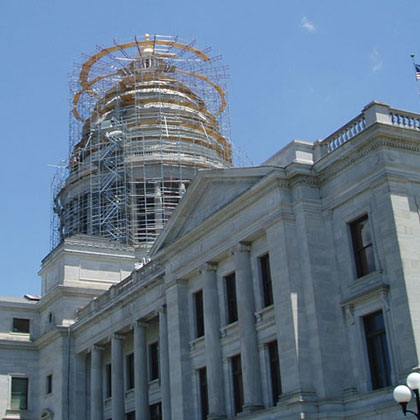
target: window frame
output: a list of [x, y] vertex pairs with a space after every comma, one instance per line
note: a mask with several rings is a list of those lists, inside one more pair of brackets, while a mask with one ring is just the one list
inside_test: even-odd
[[[160, 401], [149, 405], [149, 412], [150, 420], [161, 420], [162, 418], [162, 402]], [[154, 408], [154, 407], [158, 408], [158, 411], [157, 416], [153, 417], [151, 416], [153, 415], [152, 411]]]
[[135, 376], [134, 371], [135, 373], [134, 358], [134, 352], [131, 353], [127, 354], [126, 355], [126, 389], [127, 391], [131, 390], [135, 388]]
[[[30, 318], [26, 318], [12, 317], [12, 323], [11, 332], [15, 334], [30, 334], [31, 332], [31, 320]], [[28, 325], [27, 331], [22, 331], [16, 330], [15, 332], [15, 320], [18, 321], [27, 321]]]
[[[237, 303], [236, 280], [236, 275], [235, 271], [223, 276], [224, 287], [226, 300], [226, 321], [227, 325], [233, 324], [238, 321], [238, 307]], [[231, 305], [231, 302], [234, 302], [234, 305]]]
[[[230, 367], [232, 391], [232, 405], [233, 413], [235, 417], [243, 411], [244, 399], [243, 379], [242, 364], [241, 354], [237, 354], [230, 357]], [[239, 384], [239, 382], [237, 378], [241, 379]]]
[[[353, 265], [356, 278], [361, 278], [377, 270], [377, 264], [375, 255], [374, 236], [370, 215], [366, 212], [348, 222], [348, 230], [350, 234], [350, 240], [352, 252]], [[366, 221], [368, 227], [370, 236], [370, 243], [364, 246], [362, 236], [357, 228], [361, 223]], [[369, 261], [366, 250], [370, 250], [372, 256], [370, 261]], [[369, 262], [371, 262], [373, 266], [370, 270], [369, 266]]]
[[52, 394], [53, 392], [53, 374], [51, 373], [47, 375], [46, 376], [46, 384], [45, 393], [47, 396]]
[[[269, 389], [271, 400], [272, 405], [276, 406], [280, 396], [282, 395], [282, 388], [281, 373], [280, 360], [278, 348], [278, 343], [277, 338], [265, 344], [267, 357], [267, 363], [270, 389]], [[273, 356], [272, 352], [275, 346], [277, 361], [277, 371], [276, 373], [278, 377], [278, 391], [276, 396], [275, 384], [273, 380], [273, 372], [274, 368], [273, 363]]]
[[[13, 409], [21, 411], [25, 411], [29, 410], [30, 404], [29, 405], [30, 387], [29, 389], [30, 385], [29, 377], [24, 375], [17, 375], [11, 374], [10, 376], [10, 380], [9, 405], [10, 409]], [[13, 381], [16, 380], [25, 380], [26, 382], [26, 397], [25, 395], [26, 406], [23, 408], [18, 407], [20, 408], [13, 407]]]
[[[160, 378], [160, 374], [159, 345], [159, 341], [157, 340], [148, 344], [148, 376], [149, 382], [151, 382]], [[152, 349], [156, 348], [156, 350]]]
[[112, 363], [106, 363], [105, 366], [105, 385], [104, 389], [105, 393], [105, 399], [113, 398], [112, 397]]
[[[262, 308], [266, 308], [274, 304], [273, 284], [271, 274], [270, 255], [269, 251], [257, 256], [258, 266], [258, 271], [260, 279], [261, 295]], [[268, 267], [263, 268], [263, 262], [266, 257], [268, 262]], [[268, 273], [268, 282], [266, 278], [265, 279], [264, 273]], [[267, 285], [269, 286], [268, 295], [267, 294]]]
[[[383, 308], [378, 309], [365, 314], [360, 317], [360, 321], [363, 337], [364, 350], [367, 366], [367, 372], [370, 388], [372, 390], [379, 390], [391, 386], [393, 382], [393, 371], [391, 349], [389, 341], [389, 332], [387, 326], [385, 314]], [[379, 383], [380, 379], [376, 373], [375, 364], [378, 361], [372, 359], [372, 348], [369, 340], [376, 338], [377, 337], [382, 337], [381, 344], [385, 344], [385, 348], [381, 349], [381, 351], [385, 350], [385, 354], [381, 352], [380, 358], [381, 358], [385, 355], [387, 367], [384, 370], [386, 378], [384, 383]], [[368, 332], [366, 328], [366, 320], [379, 314], [382, 315], [383, 328], [370, 334], [368, 338]]]
[[193, 293], [194, 312], [195, 330], [195, 337], [196, 339], [204, 337], [205, 333], [204, 314], [204, 301], [203, 290], [201, 289]]
[[197, 369], [198, 385], [199, 407], [199, 412], [201, 420], [206, 420], [209, 413], [209, 408], [208, 387], [207, 374], [207, 370], [206, 366]]

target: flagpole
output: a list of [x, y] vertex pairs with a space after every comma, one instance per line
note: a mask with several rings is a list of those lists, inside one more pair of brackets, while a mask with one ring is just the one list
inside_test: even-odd
[[420, 87], [419, 80], [417, 78], [417, 73], [415, 59], [415, 55], [414, 53], [410, 53], [412, 54], [410, 55], [412, 59], [413, 65], [414, 70], [417, 84], [419, 97], [420, 97]]

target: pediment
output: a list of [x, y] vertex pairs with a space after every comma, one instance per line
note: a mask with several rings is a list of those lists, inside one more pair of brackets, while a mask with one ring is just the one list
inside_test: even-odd
[[152, 249], [152, 255], [168, 246], [196, 228], [206, 220], [220, 211], [234, 201], [248, 190], [262, 178], [271, 168], [241, 168], [218, 170], [203, 171], [199, 173], [188, 189], [173, 215], [157, 240]]

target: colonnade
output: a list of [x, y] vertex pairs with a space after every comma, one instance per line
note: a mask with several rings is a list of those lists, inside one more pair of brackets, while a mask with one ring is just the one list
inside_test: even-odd
[[[260, 366], [255, 319], [255, 307], [253, 282], [250, 257], [250, 246], [240, 243], [231, 250], [234, 259], [237, 299], [241, 359], [243, 386], [244, 410], [253, 410], [263, 407]], [[225, 324], [221, 322], [217, 278], [217, 264], [210, 262], [200, 266], [203, 294], [205, 359], [206, 365], [209, 412], [208, 419], [224, 419], [228, 416], [224, 382], [226, 378], [224, 373], [221, 336], [221, 328]], [[149, 386], [146, 333], [147, 323], [137, 319], [132, 325], [134, 337], [134, 378], [135, 382], [134, 393], [136, 420], [149, 420], [149, 403], [148, 398]], [[161, 397], [163, 420], [171, 420], [170, 359], [170, 332], [168, 335], [168, 324], [166, 307], [162, 306], [159, 311], [159, 354]], [[125, 400], [123, 370], [123, 334], [115, 333], [111, 338], [112, 384], [112, 420], [125, 420]], [[103, 402], [102, 357], [103, 347], [95, 344], [91, 349], [91, 415], [90, 420], [103, 420]], [[172, 390], [173, 398], [177, 395], [177, 390]]]

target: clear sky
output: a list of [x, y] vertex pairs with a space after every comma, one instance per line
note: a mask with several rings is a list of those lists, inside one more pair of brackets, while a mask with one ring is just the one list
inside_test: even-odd
[[261, 0], [135, 0], [0, 0], [0, 112], [1, 134], [0, 168], [1, 206], [0, 295], [11, 296], [40, 293], [40, 279], [37, 274], [41, 260], [50, 251], [50, 185], [55, 170], [47, 165], [57, 164], [68, 156], [69, 93], [68, 78], [75, 62], [83, 62], [82, 54], [94, 54], [98, 47], [113, 46], [113, 41], [130, 42], [135, 34], [177, 35], [184, 40], [197, 40], [197, 46], [211, 46], [213, 54], [222, 54], [230, 69], [229, 92], [233, 143], [257, 165], [294, 139], [313, 141], [325, 137], [358, 114], [366, 104], [376, 99], [401, 109], [420, 112], [420, 103], [410, 53], [415, 53], [420, 61], [419, 25], [420, 21], [420, 2], [416, 0]]

